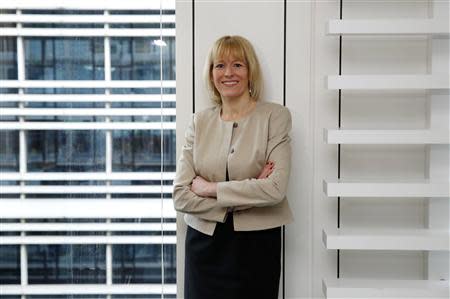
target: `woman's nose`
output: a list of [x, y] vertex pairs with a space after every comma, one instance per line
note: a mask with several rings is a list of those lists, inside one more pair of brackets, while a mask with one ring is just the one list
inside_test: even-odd
[[231, 66], [226, 66], [225, 69], [225, 76], [231, 76], [233, 74], [233, 70]]

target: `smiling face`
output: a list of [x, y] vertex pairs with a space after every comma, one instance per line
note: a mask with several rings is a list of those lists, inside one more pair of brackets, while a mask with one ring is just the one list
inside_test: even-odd
[[214, 61], [212, 68], [212, 79], [215, 87], [223, 99], [239, 99], [243, 97], [249, 96], [249, 91], [248, 87], [249, 83], [248, 74], [248, 69], [246, 63], [240, 59], [236, 58], [233, 56], [226, 56]]
[[231, 36], [227, 35], [216, 40], [210, 49], [206, 59], [203, 73], [206, 86], [213, 102], [218, 105], [222, 105], [224, 100], [238, 98], [238, 99], [249, 96], [253, 101], [258, 101], [260, 97], [262, 88], [262, 76], [259, 63], [254, 49], [250, 42], [246, 39], [240, 36]]

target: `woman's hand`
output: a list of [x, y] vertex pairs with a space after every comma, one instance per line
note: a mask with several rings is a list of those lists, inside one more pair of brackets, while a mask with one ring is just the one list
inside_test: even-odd
[[198, 195], [198, 196], [205, 197], [217, 197], [217, 183], [207, 181], [204, 178], [200, 176], [196, 176], [192, 182], [191, 187], [191, 191]]
[[275, 166], [274, 162], [272, 161], [268, 161], [260, 173], [257, 177], [257, 179], [264, 179], [270, 176], [271, 172], [272, 173]]
[[[273, 171], [275, 165], [274, 162], [270, 161], [268, 161], [263, 168], [257, 178], [258, 179], [264, 179], [268, 177]], [[244, 205], [242, 206], [235, 206], [233, 210], [236, 211], [238, 211], [250, 209], [253, 207]]]

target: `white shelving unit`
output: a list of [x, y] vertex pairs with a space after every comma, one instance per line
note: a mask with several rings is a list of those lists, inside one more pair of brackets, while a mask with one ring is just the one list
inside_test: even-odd
[[424, 280], [386, 280], [327, 278], [322, 280], [323, 292], [326, 298], [449, 298], [450, 203], [450, 175], [450, 108], [449, 43], [450, 29], [449, 24], [450, 6], [448, 1], [434, 0], [433, 4], [433, 17], [428, 19], [375, 19], [329, 20], [325, 31], [329, 35], [353, 36], [357, 35], [375, 39], [379, 36], [424, 36], [429, 42], [429, 70], [427, 74], [332, 75], [326, 77], [326, 86], [328, 90], [371, 91], [415, 91], [426, 90], [428, 95], [428, 125], [426, 129], [397, 130], [331, 129], [324, 129], [323, 137], [326, 144], [336, 144], [425, 145], [427, 155], [425, 180], [378, 180], [356, 179], [351, 180], [341, 179], [323, 180], [323, 191], [329, 197], [360, 197], [364, 198], [385, 197], [427, 198], [427, 225], [422, 229], [370, 229], [346, 227], [342, 228], [325, 228], [322, 232], [322, 238], [325, 248], [331, 250], [383, 250], [426, 251], [425, 270]]
[[448, 231], [443, 231], [424, 229], [395, 229], [338, 229], [335, 228], [331, 229], [323, 229], [322, 238], [324, 244], [327, 249], [358, 250], [417, 250], [422, 251], [441, 250], [449, 250], [449, 241], [450, 236]]
[[322, 287], [326, 298], [400, 298], [448, 298], [449, 288], [449, 281], [413, 280], [381, 280], [359, 279], [324, 279], [322, 282]]
[[449, 181], [412, 180], [410, 181], [388, 181], [362, 180], [353, 180], [338, 179], [334, 180], [323, 180], [323, 192], [329, 197], [403, 197], [419, 198], [426, 197], [450, 197]]

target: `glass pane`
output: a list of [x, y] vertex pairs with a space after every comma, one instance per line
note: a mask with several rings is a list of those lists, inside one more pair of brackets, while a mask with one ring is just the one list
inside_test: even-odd
[[8, 131], [0, 130], [0, 172], [15, 172], [19, 171], [19, 131]]
[[138, 283], [153, 283], [160, 284], [162, 276], [161, 259], [161, 244], [150, 244], [148, 245], [113, 245], [113, 283], [121, 284]]
[[18, 76], [17, 69], [17, 45], [16, 38], [10, 37], [1, 37], [0, 40], [0, 80], [16, 80]]
[[0, 245], [0, 285], [5, 284], [20, 284], [20, 246], [14, 245]]
[[163, 39], [166, 44], [166, 46], [162, 48], [162, 58], [163, 76], [163, 80], [175, 80], [176, 78], [176, 73], [175, 56], [176, 58], [175, 38], [173, 37], [166, 37]]
[[28, 282], [31, 284], [69, 284], [92, 283], [106, 283], [105, 256], [105, 245], [27, 245], [28, 259]]
[[53, 172], [105, 171], [105, 131], [90, 131], [86, 130], [80, 131], [44, 131], [31, 131], [27, 132], [27, 145], [28, 171]]
[[148, 295], [115, 295], [110, 298], [115, 299], [159, 299], [163, 298], [166, 299], [173, 298], [177, 298], [176, 295], [170, 295], [164, 294], [164, 296], [162, 298], [160, 294], [150, 294]]
[[[106, 296], [102, 295], [34, 295], [32, 296], [28, 296], [25, 298], [30, 299], [106, 299]], [[0, 299], [2, 299], [2, 297], [0, 297]]]
[[103, 38], [46, 38], [26, 38], [24, 42], [25, 52], [26, 76], [27, 80], [104, 80], [104, 53]]
[[164, 144], [161, 144], [161, 131], [157, 130], [123, 130], [113, 132], [113, 171], [161, 171], [161, 162], [165, 165], [167, 170], [171, 169], [175, 170], [175, 130], [163, 130]]
[[[162, 52], [162, 58], [163, 80], [175, 80], [175, 39], [171, 37], [167, 37], [163, 39], [167, 46], [161, 48]], [[163, 247], [164, 283], [169, 284], [176, 284], [176, 244], [165, 244]], [[174, 154], [169, 157], [167, 155], [163, 162], [163, 172], [175, 172], [176, 166], [175, 156], [176, 150], [175, 130], [167, 132], [172, 136], [168, 137], [169, 142], [164, 142], [162, 151], [165, 153], [170, 152]], [[162, 217], [164, 224], [176, 225], [176, 219], [172, 218], [173, 216], [163, 214]], [[176, 108], [176, 101], [170, 102], [163, 102], [163, 108]], [[176, 89], [163, 89], [162, 92], [165, 95], [176, 95]], [[172, 236], [176, 235], [176, 231], [162, 231], [163, 237], [168, 236]], [[176, 117], [174, 116], [166, 121], [176, 123]], [[174, 184], [172, 180], [169, 180], [164, 183], [170, 186]], [[163, 201], [162, 205], [171, 205], [171, 202]], [[172, 198], [172, 194], [167, 194], [168, 198]], [[164, 298], [171, 298], [165, 295]]]
[[[17, 80], [18, 76], [17, 65], [17, 42], [15, 37], [0, 37], [0, 80]], [[0, 87], [0, 93], [16, 93], [17, 89], [6, 88], [6, 89]]]
[[[164, 254], [164, 283], [169, 284], [176, 284], [176, 244], [164, 244], [163, 248]], [[165, 233], [166, 235], [169, 233]]]
[[154, 43], [156, 38], [131, 38], [111, 38], [111, 71], [113, 80], [158, 80], [161, 78], [160, 57], [160, 47]]

